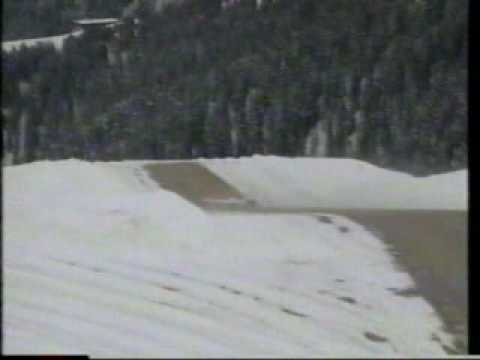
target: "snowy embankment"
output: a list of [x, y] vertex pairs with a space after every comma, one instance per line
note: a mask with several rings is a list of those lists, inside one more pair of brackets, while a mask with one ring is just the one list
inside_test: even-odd
[[468, 171], [463, 170], [450, 173], [419, 178], [404, 173], [383, 169], [359, 160], [351, 159], [321, 158], [297, 158], [293, 159], [273, 156], [253, 156], [253, 157], [218, 159], [200, 159], [201, 163], [225, 181], [239, 190], [246, 197], [266, 207], [299, 208], [309, 207], [331, 209], [335, 208], [354, 209], [439, 209], [466, 210], [468, 193], [467, 182]]
[[[414, 286], [411, 277], [396, 268], [383, 243], [357, 224], [338, 216], [252, 215], [242, 214], [230, 215], [208, 214], [173, 193], [160, 189], [142, 171], [142, 162], [100, 163], [67, 160], [54, 162], [40, 162], [4, 168], [3, 313], [4, 353], [85, 353], [95, 357], [274, 356], [316, 356], [435, 355], [445, 354], [442, 346], [451, 346], [453, 339], [442, 330], [442, 323], [431, 306], [423, 298], [399, 296], [397, 290]], [[218, 171], [220, 162], [213, 162]]]
[[25, 39], [10, 41], [6, 41], [2, 42], [2, 51], [6, 52], [10, 52], [14, 50], [20, 50], [24, 46], [28, 48], [40, 45], [53, 45], [57, 51], [62, 51], [64, 43], [67, 38], [71, 36], [76, 37], [83, 35], [84, 31], [82, 30], [77, 30], [70, 33], [47, 37], [34, 38], [30, 39]]

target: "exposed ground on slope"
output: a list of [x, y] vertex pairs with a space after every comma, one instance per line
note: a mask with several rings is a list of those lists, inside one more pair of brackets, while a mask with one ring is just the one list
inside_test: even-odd
[[389, 245], [398, 263], [406, 269], [412, 276], [419, 287], [406, 292], [399, 289], [390, 289], [400, 296], [414, 296], [418, 294], [427, 299], [436, 309], [442, 317], [449, 331], [454, 334], [457, 340], [457, 352], [466, 353], [467, 347], [467, 321], [468, 317], [467, 290], [467, 215], [465, 211], [349, 211], [343, 214], [365, 226], [375, 233]]
[[173, 163], [152, 164], [145, 165], [145, 168], [153, 179], [163, 188], [175, 192], [196, 205], [203, 207], [207, 206], [209, 200], [231, 200], [242, 201], [243, 197], [237, 190], [204, 167], [197, 163], [187, 162], [171, 162]]
[[[247, 202], [237, 190], [199, 164], [191, 162], [149, 164], [145, 167], [149, 174], [161, 187], [177, 193], [193, 203], [211, 211], [234, 211], [272, 213], [300, 213], [305, 214], [328, 213], [346, 216], [363, 225], [379, 236], [389, 246], [399, 265], [405, 268], [415, 280], [418, 289], [389, 289], [400, 296], [414, 296], [419, 295], [427, 299], [443, 318], [448, 331], [455, 335], [456, 341], [455, 352], [466, 353], [468, 308], [467, 301], [467, 256], [466, 252], [467, 232], [467, 211], [429, 210], [399, 210], [339, 209], [317, 208], [282, 209], [276, 208], [263, 208], [256, 206], [251, 202]], [[227, 202], [233, 198], [239, 201], [236, 205]], [[320, 221], [328, 221], [327, 216], [321, 217]], [[339, 229], [339, 231], [348, 231], [348, 229]]]

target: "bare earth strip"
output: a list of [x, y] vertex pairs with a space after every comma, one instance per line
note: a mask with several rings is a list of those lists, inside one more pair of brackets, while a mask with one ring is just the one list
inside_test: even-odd
[[149, 174], [162, 188], [175, 192], [189, 201], [197, 205], [202, 207], [206, 204], [205, 199], [218, 200], [234, 198], [240, 200], [243, 198], [241, 193], [204, 167], [197, 163], [189, 162], [172, 162], [174, 163], [152, 164], [146, 165], [145, 167]]
[[442, 317], [446, 325], [448, 331], [454, 334], [457, 340], [457, 352], [466, 353], [467, 349], [467, 321], [468, 317], [467, 290], [467, 215], [465, 211], [439, 211], [348, 211], [339, 213], [346, 216], [370, 229], [389, 245], [398, 263], [406, 269], [413, 277], [418, 287], [410, 292], [397, 293], [404, 296], [413, 296], [419, 294], [428, 300], [436, 309]]
[[432, 304], [443, 319], [448, 331], [456, 337], [456, 349], [445, 349], [451, 353], [467, 353], [467, 321], [468, 317], [467, 286], [467, 211], [431, 210], [379, 210], [311, 208], [285, 209], [260, 207], [245, 199], [240, 192], [198, 163], [182, 161], [178, 162], [151, 164], [144, 166], [148, 173], [162, 188], [175, 192], [188, 200], [209, 211], [238, 211], [252, 213], [298, 213], [315, 215], [329, 213], [348, 217], [369, 229], [386, 243], [400, 266], [406, 269], [415, 280], [418, 288], [405, 291], [398, 289], [389, 289], [400, 296], [422, 296]]

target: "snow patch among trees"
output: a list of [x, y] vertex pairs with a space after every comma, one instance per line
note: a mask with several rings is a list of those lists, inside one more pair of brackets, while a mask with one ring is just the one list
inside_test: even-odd
[[62, 51], [64, 42], [67, 38], [71, 36], [76, 37], [82, 36], [84, 32], [83, 30], [75, 30], [75, 31], [65, 34], [55, 36], [26, 39], [11, 41], [2, 42], [2, 51], [9, 52], [15, 50], [19, 50], [23, 47], [27, 48], [36, 46], [41, 45], [53, 45], [57, 51]]

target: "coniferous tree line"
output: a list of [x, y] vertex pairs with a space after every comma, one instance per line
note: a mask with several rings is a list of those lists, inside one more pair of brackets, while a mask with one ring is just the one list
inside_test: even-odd
[[344, 156], [359, 158], [384, 166], [421, 174], [466, 167], [467, 139], [467, 0], [295, 0], [238, 1], [229, 7], [222, 7], [222, 0], [186, 0], [177, 5], [166, 6], [161, 13], [153, 11], [154, 1], [142, 1], [134, 16], [142, 21], [138, 26], [127, 20], [119, 38], [107, 33], [101, 39], [96, 35], [68, 39], [61, 53], [45, 45], [3, 54], [2, 107], [5, 151], [12, 154], [15, 162], [72, 157], [107, 160], [151, 158], [175, 158], [241, 156], [254, 154]]

